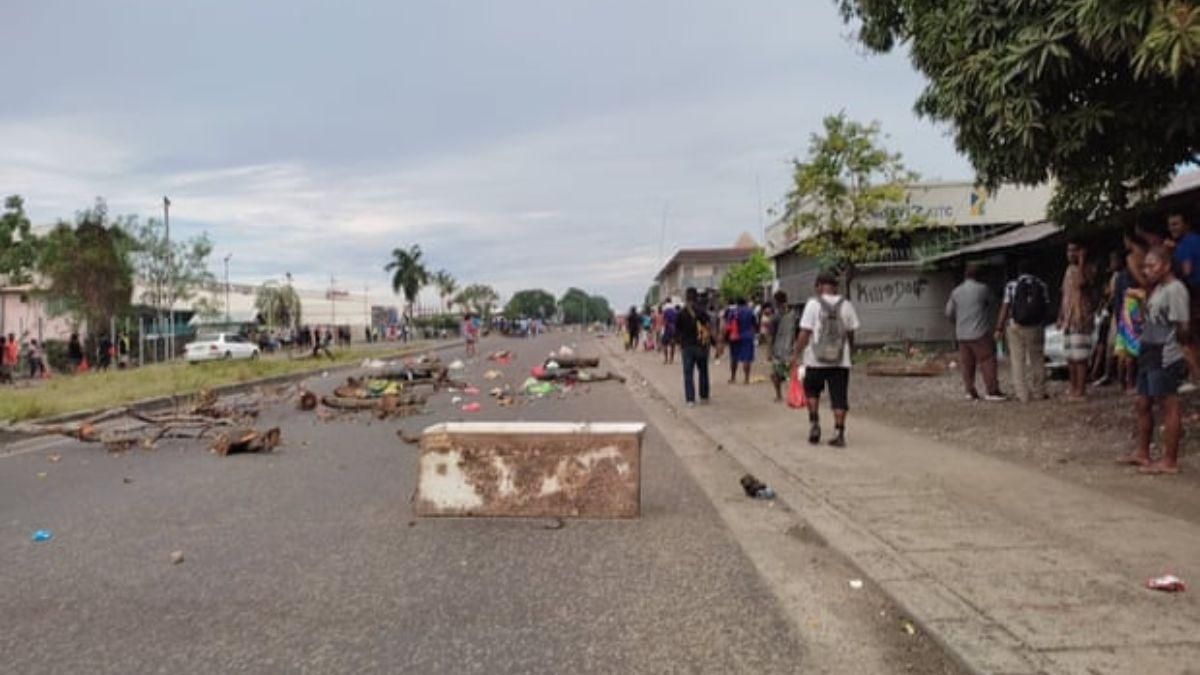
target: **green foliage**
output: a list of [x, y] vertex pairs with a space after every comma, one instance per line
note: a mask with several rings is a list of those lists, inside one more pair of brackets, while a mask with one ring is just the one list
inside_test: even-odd
[[302, 321], [301, 312], [301, 301], [297, 293], [292, 286], [289, 279], [288, 283], [282, 285], [276, 282], [266, 282], [256, 290], [255, 307], [266, 324], [271, 327], [298, 327]]
[[529, 289], [516, 292], [504, 308], [504, 315], [510, 318], [526, 317], [531, 318], [549, 318], [554, 316], [558, 305], [553, 295], [547, 291], [540, 289]]
[[461, 306], [468, 311], [489, 318], [492, 311], [492, 307], [500, 297], [493, 288], [485, 284], [472, 284], [467, 286], [453, 298], [453, 302]]
[[824, 118], [824, 133], [812, 135], [807, 160], [794, 162], [793, 187], [787, 198], [785, 217], [800, 239], [799, 249], [802, 254], [816, 259], [826, 266], [851, 265], [871, 258], [882, 250], [887, 236], [923, 224], [923, 220], [904, 208], [906, 185], [918, 180], [918, 176], [905, 168], [899, 154], [890, 153], [879, 145], [879, 124], [864, 125], [847, 119], [844, 113]]
[[447, 310], [451, 309], [452, 305], [451, 299], [458, 289], [457, 281], [452, 274], [445, 270], [440, 270], [431, 276], [432, 283], [437, 287], [440, 299]]
[[104, 330], [110, 318], [119, 316], [129, 308], [133, 289], [133, 267], [130, 260], [135, 244], [120, 223], [110, 221], [105, 203], [98, 199], [95, 206], [78, 214], [74, 225], [60, 221], [43, 240], [37, 269], [49, 282], [45, 292], [52, 302], [47, 306], [60, 308], [76, 322], [84, 322], [94, 331]]
[[0, 217], [0, 276], [4, 277], [7, 283], [16, 285], [29, 283], [37, 262], [38, 248], [38, 241], [31, 231], [31, 223], [25, 213], [23, 200], [16, 194], [5, 199], [3, 213]]
[[151, 307], [172, 307], [178, 302], [186, 302], [194, 299], [196, 290], [215, 279], [208, 269], [208, 258], [213, 249], [212, 242], [206, 233], [187, 240], [168, 242], [164, 222], [157, 219], [149, 219], [144, 223], [140, 223], [134, 218], [130, 217], [121, 222], [123, 227], [134, 243], [132, 259], [137, 276], [144, 286], [138, 301]]
[[563, 324], [575, 324], [599, 322], [606, 322], [612, 317], [612, 311], [607, 299], [600, 296], [593, 296], [578, 288], [570, 288], [558, 302], [558, 307], [562, 314]]
[[1053, 179], [1058, 183], [1050, 214], [1060, 223], [1073, 227], [1107, 218], [1165, 186], [1180, 165], [1197, 163], [1200, 125], [1200, 6], [1190, 0], [1063, 0], [1034, 2], [1027, 0], [837, 0], [847, 21], [858, 23], [858, 38], [871, 49], [882, 52], [907, 43], [914, 66], [930, 79], [915, 108], [923, 115], [953, 125], [957, 147], [969, 157], [982, 183], [992, 188], [1004, 182], [1038, 184]]
[[422, 251], [418, 245], [411, 245], [409, 249], [395, 248], [392, 253], [392, 260], [385, 266], [384, 270], [392, 273], [392, 283], [393, 291], [398, 294], [402, 292], [409, 307], [409, 314], [422, 288], [429, 283], [430, 276], [422, 260]]
[[735, 300], [739, 298], [745, 298], [752, 302], [760, 296], [765, 286], [770, 283], [774, 276], [773, 266], [761, 251], [755, 251], [748, 260], [732, 267], [722, 279], [719, 289], [722, 297], [727, 300]]

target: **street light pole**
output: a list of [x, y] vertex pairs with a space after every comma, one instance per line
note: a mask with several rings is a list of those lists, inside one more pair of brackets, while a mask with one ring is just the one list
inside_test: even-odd
[[175, 328], [173, 307], [174, 303], [173, 272], [173, 252], [170, 242], [169, 209], [171, 203], [168, 197], [164, 195], [163, 200], [165, 235], [167, 255], [167, 296], [170, 300], [168, 310], [170, 331], [167, 338], [168, 360], [174, 360], [174, 346]]
[[330, 285], [329, 296], [331, 303], [331, 324], [336, 327], [336, 297], [335, 286], [336, 282], [335, 278], [332, 274], [330, 277]]
[[232, 256], [231, 252], [224, 257], [225, 287], [225, 302], [226, 328], [228, 328], [228, 324], [230, 324], [230, 293], [229, 270], [229, 262]]

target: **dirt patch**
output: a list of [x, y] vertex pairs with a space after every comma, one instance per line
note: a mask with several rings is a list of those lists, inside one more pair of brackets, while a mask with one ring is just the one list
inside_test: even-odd
[[[1163, 513], [1200, 523], [1200, 420], [1200, 394], [1183, 397], [1185, 435], [1181, 448], [1181, 476], [1147, 477], [1113, 463], [1118, 456], [1133, 450], [1135, 424], [1134, 399], [1113, 386], [1090, 389], [1088, 401], [1076, 403], [1065, 401], [1065, 382], [1048, 381], [1049, 400], [1024, 404], [1014, 400], [1002, 403], [972, 402], [965, 400], [960, 371], [953, 369], [938, 377], [872, 377], [856, 368], [850, 389], [855, 410], [874, 419], [963, 448], [1028, 464], [1068, 480], [1096, 488]], [[1001, 364], [1001, 389], [1012, 392], [1007, 364]]]

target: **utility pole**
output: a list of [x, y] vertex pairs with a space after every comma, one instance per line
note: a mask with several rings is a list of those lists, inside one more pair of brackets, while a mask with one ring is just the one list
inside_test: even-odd
[[175, 328], [173, 306], [174, 293], [173, 284], [174, 279], [173, 260], [173, 252], [170, 241], [169, 208], [171, 203], [168, 197], [164, 195], [163, 203], [165, 234], [167, 258], [167, 291], [166, 295], [169, 299], [168, 314], [170, 331], [167, 338], [168, 361], [174, 359], [174, 346]]
[[229, 262], [232, 256], [232, 253], [228, 253], [224, 258], [225, 286], [225, 311], [227, 328], [231, 321], [230, 314], [230, 292], [229, 269]]
[[336, 298], [335, 285], [336, 281], [334, 276], [330, 274], [330, 285], [329, 296], [331, 304], [331, 324], [336, 326]]

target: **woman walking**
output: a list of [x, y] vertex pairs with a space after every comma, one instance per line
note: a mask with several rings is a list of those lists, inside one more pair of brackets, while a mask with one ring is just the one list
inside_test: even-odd
[[735, 383], [739, 364], [742, 366], [745, 384], [749, 384], [751, 367], [755, 356], [755, 346], [758, 326], [754, 312], [748, 305], [745, 298], [738, 298], [734, 307], [728, 319], [726, 334], [730, 345], [730, 363], [731, 371], [730, 384]]

